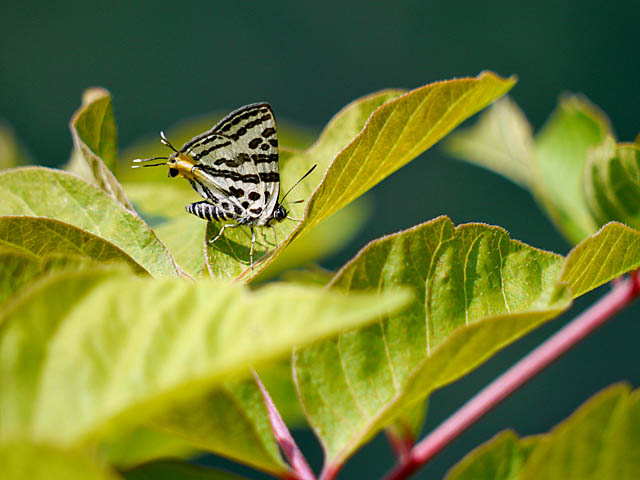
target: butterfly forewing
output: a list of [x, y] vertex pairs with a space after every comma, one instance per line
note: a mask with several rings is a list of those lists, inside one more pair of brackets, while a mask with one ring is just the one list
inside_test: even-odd
[[196, 137], [185, 144], [180, 151], [194, 159], [197, 166], [196, 178], [192, 182], [192, 186], [199, 194], [217, 204], [238, 218], [242, 217], [249, 218], [248, 224], [262, 225], [268, 221], [278, 201], [279, 189], [278, 150], [276, 125], [273, 112], [267, 103], [247, 105], [231, 113], [210, 130]]

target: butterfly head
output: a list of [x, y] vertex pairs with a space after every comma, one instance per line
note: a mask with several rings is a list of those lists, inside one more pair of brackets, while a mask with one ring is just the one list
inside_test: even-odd
[[286, 218], [288, 213], [284, 206], [280, 204], [278, 204], [274, 210], [273, 215], [274, 220], [278, 221], [278, 222], [282, 221]]
[[132, 168], [151, 167], [165, 165], [169, 166], [168, 175], [170, 177], [178, 177], [180, 176], [188, 178], [192, 177], [193, 172], [196, 162], [189, 156], [174, 148], [167, 139], [163, 132], [161, 132], [161, 143], [175, 151], [168, 157], [155, 157], [147, 159], [136, 159], [132, 161], [135, 163], [139, 163], [157, 160], [166, 160], [166, 163], [159, 163], [133, 166]]

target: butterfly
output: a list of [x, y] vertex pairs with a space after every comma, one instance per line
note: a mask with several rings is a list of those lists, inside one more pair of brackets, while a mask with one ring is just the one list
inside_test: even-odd
[[162, 131], [161, 143], [174, 151], [170, 156], [132, 160], [137, 163], [162, 159], [168, 162], [133, 167], [146, 167], [169, 165], [168, 177], [185, 177], [195, 191], [205, 199], [185, 206], [186, 211], [205, 220], [224, 222], [211, 244], [221, 237], [226, 228], [248, 226], [251, 231], [250, 263], [253, 269], [253, 252], [256, 239], [254, 227], [271, 227], [287, 218], [297, 221], [301, 221], [290, 216], [282, 203], [290, 191], [314, 170], [315, 165], [279, 200], [280, 184], [277, 127], [273, 112], [269, 103], [255, 103], [240, 108], [227, 115], [209, 130], [191, 139], [179, 149], [174, 148]]

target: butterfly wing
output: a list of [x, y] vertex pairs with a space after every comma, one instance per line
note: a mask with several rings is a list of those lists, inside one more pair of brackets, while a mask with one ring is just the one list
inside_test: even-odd
[[249, 223], [264, 224], [269, 219], [277, 203], [279, 194], [278, 148], [275, 118], [270, 106], [264, 102], [245, 106], [229, 114], [210, 130], [196, 137], [183, 146], [183, 152], [193, 157], [201, 167], [202, 172], [208, 175], [211, 181], [236, 200], [251, 219]]

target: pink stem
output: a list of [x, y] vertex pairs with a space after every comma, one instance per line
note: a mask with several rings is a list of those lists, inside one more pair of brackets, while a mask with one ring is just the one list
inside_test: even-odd
[[630, 303], [640, 292], [640, 276], [635, 271], [628, 279], [615, 283], [613, 289], [596, 303], [564, 327], [486, 387], [413, 448], [404, 462], [399, 463], [385, 478], [385, 480], [400, 480], [408, 478], [415, 471], [429, 461], [457, 437], [485, 414], [496, 406], [504, 399], [559, 357], [612, 317], [616, 313]]
[[411, 450], [415, 443], [415, 437], [406, 429], [402, 433], [399, 428], [394, 430], [388, 429], [385, 431], [387, 438], [395, 454], [398, 458], [398, 462], [402, 463], [408, 460]]
[[303, 455], [290, 433], [271, 398], [261, 381], [257, 373], [253, 371], [254, 378], [261, 391], [265, 405], [267, 409], [273, 433], [282, 450], [289, 461], [293, 471], [293, 477], [286, 477], [292, 480], [316, 480], [315, 476], [310, 468]]

